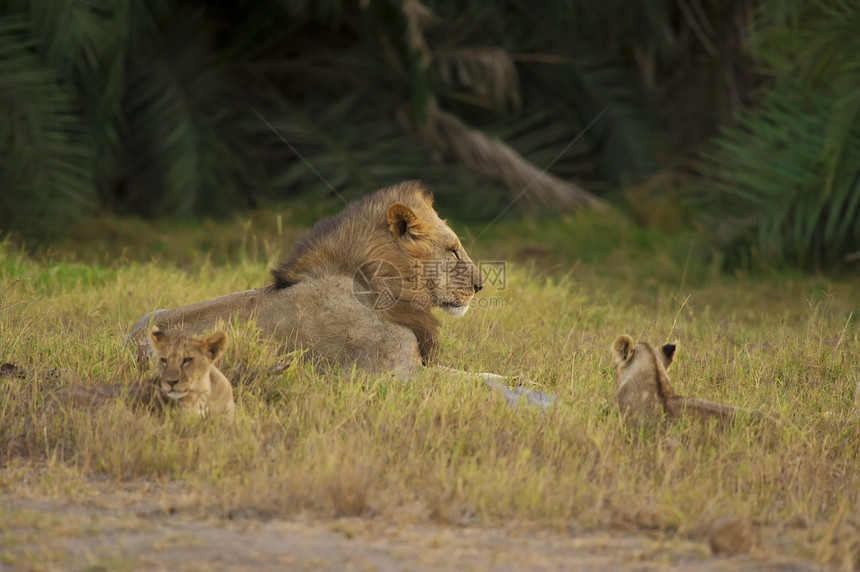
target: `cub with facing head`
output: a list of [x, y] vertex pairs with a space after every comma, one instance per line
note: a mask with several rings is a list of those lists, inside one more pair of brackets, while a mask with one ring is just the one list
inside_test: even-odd
[[726, 424], [741, 414], [757, 419], [763, 418], [762, 413], [756, 410], [745, 409], [698, 399], [676, 395], [671, 385], [667, 371], [673, 362], [677, 347], [677, 342], [665, 344], [659, 350], [644, 342], [636, 344], [629, 335], [621, 335], [611, 344], [615, 358], [617, 377], [615, 400], [625, 420], [636, 428], [657, 423], [665, 416], [671, 419], [692, 418], [703, 420], [714, 418]]
[[158, 412], [174, 407], [203, 417], [210, 412], [222, 414], [231, 419], [235, 408], [231, 384], [215, 365], [226, 346], [227, 336], [222, 330], [205, 338], [183, 332], [168, 334], [154, 326], [150, 331], [151, 344], [158, 362], [158, 375], [143, 381], [132, 382], [127, 386], [118, 385], [98, 386], [65, 386], [54, 392], [54, 405], [70, 405], [74, 407], [100, 407], [125, 396], [132, 409]]
[[[84, 385], [29, 384], [25, 390], [32, 392], [34, 397], [45, 392], [45, 406], [41, 411], [41, 415], [50, 415], [64, 409], [97, 409], [110, 404], [125, 402], [132, 410], [159, 413], [168, 407], [202, 416], [212, 412], [232, 418], [235, 407], [230, 381], [219, 371], [215, 364], [226, 346], [227, 336], [222, 330], [206, 337], [181, 332], [168, 334], [153, 326], [150, 333], [151, 343], [158, 365], [158, 375], [130, 383], [94, 386]], [[25, 369], [10, 364], [8, 375], [20, 378], [27, 378], [35, 375]]]
[[227, 337], [223, 331], [219, 331], [205, 338], [197, 335], [183, 333], [171, 334], [166, 333], [154, 325], [149, 333], [158, 363], [158, 377], [154, 382], [157, 388], [156, 396], [162, 407], [176, 406], [183, 409], [187, 409], [200, 416], [204, 416], [211, 412], [221, 414], [232, 419], [235, 407], [231, 383], [215, 365], [226, 347]]

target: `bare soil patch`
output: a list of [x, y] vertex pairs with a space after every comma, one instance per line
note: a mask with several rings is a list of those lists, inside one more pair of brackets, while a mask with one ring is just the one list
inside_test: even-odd
[[98, 495], [90, 491], [61, 497], [43, 497], [5, 493], [0, 496], [0, 569], [5, 570], [362, 570], [669, 570], [724, 571], [755, 570], [788, 571], [821, 570], [822, 566], [779, 555], [780, 535], [769, 535], [770, 545], [744, 556], [724, 557], [711, 555], [706, 540], [679, 539], [667, 534], [620, 531], [582, 531], [571, 525], [565, 530], [553, 530], [523, 522], [493, 528], [436, 526], [431, 524], [399, 524], [383, 518], [320, 519], [309, 515], [294, 519], [222, 518], [181, 508], [187, 501], [181, 486], [125, 485], [114, 491], [104, 482]]

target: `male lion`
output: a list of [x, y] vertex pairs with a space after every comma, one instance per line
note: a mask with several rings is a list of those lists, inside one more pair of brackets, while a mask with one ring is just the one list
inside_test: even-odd
[[763, 417], [762, 412], [676, 395], [673, 390], [667, 372], [674, 359], [678, 342], [663, 345], [659, 350], [646, 343], [637, 343], [628, 335], [621, 335], [612, 343], [612, 350], [616, 360], [617, 380], [615, 399], [620, 411], [628, 423], [637, 428], [646, 425], [653, 425], [660, 421], [664, 414], [670, 419], [693, 418], [704, 420], [715, 418], [722, 423], [732, 422], [740, 413], [759, 420]]
[[289, 258], [272, 271], [274, 282], [269, 286], [221, 296], [207, 301], [146, 314], [133, 326], [128, 339], [139, 340], [151, 323], [162, 329], [179, 328], [201, 331], [235, 318], [253, 322], [266, 335], [283, 343], [288, 350], [305, 349], [318, 358], [348, 366], [356, 364], [374, 371], [391, 371], [406, 377], [435, 358], [440, 324], [430, 311], [435, 306], [457, 316], [464, 315], [474, 294], [482, 289], [483, 279], [456, 235], [432, 207], [432, 194], [419, 182], [406, 182], [374, 193], [350, 205], [338, 215], [322, 220], [304, 235]]

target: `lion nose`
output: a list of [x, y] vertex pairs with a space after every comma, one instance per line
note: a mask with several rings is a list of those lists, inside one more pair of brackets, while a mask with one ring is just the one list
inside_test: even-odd
[[481, 283], [475, 283], [473, 286], [474, 292], [476, 293], [480, 292], [483, 288], [483, 284]]
[[166, 382], [172, 389], [178, 383], [179, 379], [175, 379], [177, 380], [166, 380]]

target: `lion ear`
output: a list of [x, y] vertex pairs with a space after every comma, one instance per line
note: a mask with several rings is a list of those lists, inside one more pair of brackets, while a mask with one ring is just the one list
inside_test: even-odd
[[674, 342], [666, 344], [662, 346], [660, 354], [663, 364], [664, 368], [668, 370], [668, 369], [673, 362], [676, 351], [679, 344], [678, 340], [675, 340]]
[[218, 331], [206, 338], [203, 342], [204, 351], [209, 355], [210, 359], [214, 362], [221, 356], [227, 344], [227, 334], [222, 331]]
[[160, 351], [166, 345], [168, 336], [158, 325], [152, 325], [150, 332], [150, 338], [152, 342], [153, 346], [157, 352]]
[[616, 358], [616, 364], [619, 365], [628, 361], [632, 358], [634, 351], [635, 344], [633, 339], [629, 335], [621, 335], [616, 338], [612, 345], [612, 350]]
[[386, 218], [391, 233], [397, 239], [410, 238], [415, 239], [419, 238], [422, 234], [423, 225], [414, 211], [406, 205], [397, 201], [389, 207]]

